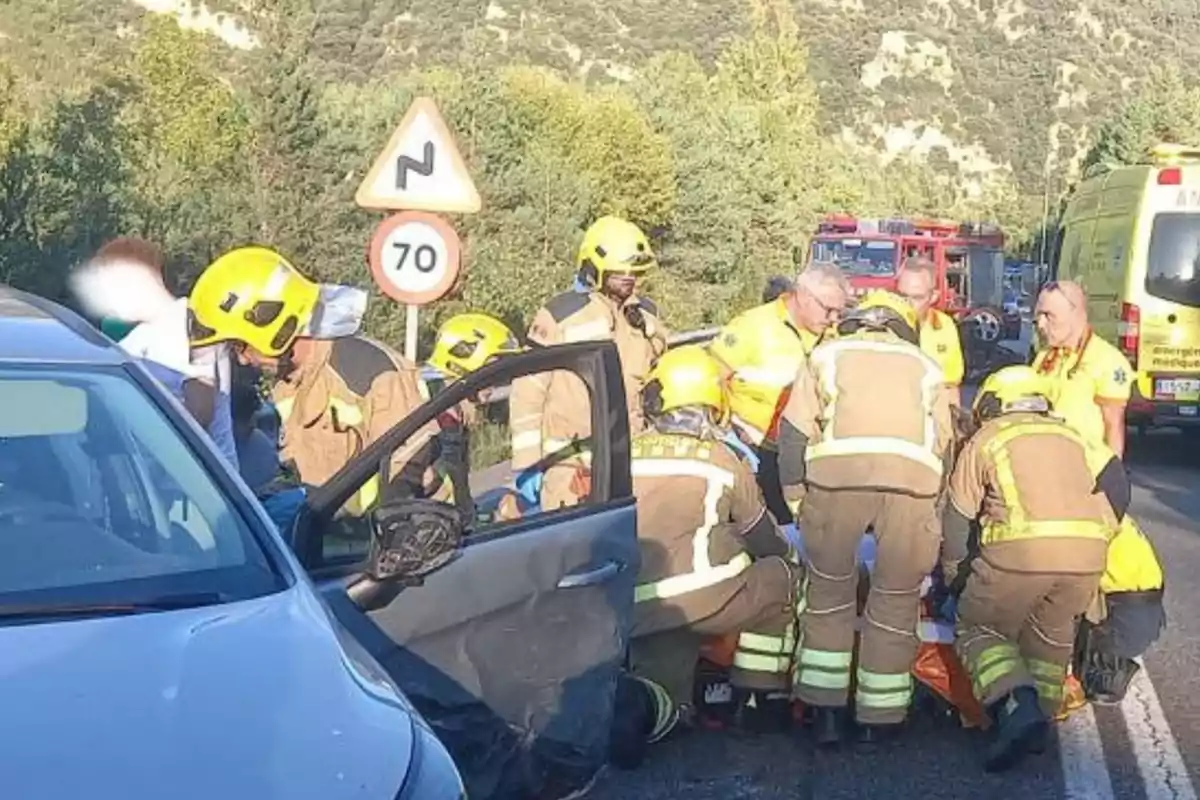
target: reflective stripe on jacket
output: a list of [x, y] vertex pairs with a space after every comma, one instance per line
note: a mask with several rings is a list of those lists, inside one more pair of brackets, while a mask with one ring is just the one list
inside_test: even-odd
[[1097, 480], [1111, 460], [1111, 454], [1088, 445], [1081, 435], [1060, 419], [1036, 413], [1012, 413], [987, 421], [962, 448], [948, 485], [949, 501], [962, 517], [979, 520], [982, 556], [995, 567], [1008, 571], [1077, 574], [1100, 574], [1104, 568], [1109, 542], [1118, 524], [1108, 497], [1097, 487]]
[[681, 604], [689, 618], [698, 619], [717, 613], [727, 600], [723, 595], [736, 589], [726, 587], [713, 596], [702, 596], [706, 590], [741, 574], [753, 563], [741, 538], [765, 513], [753, 474], [723, 443], [681, 434], [665, 434], [650, 430], [633, 440], [631, 468], [635, 495], [639, 500], [638, 537], [643, 559], [634, 601], [673, 600]]
[[[992, 466], [998, 491], [1005, 502], [1004, 520], [986, 519], [981, 526], [981, 545], [985, 546], [1032, 538], [1094, 539], [1106, 543], [1114, 533], [1111, 523], [1101, 518], [1089, 519], [1068, 518], [1056, 519], [1037, 518], [1027, 506], [1030, 500], [1022, 495], [1030, 480], [1037, 480], [1036, 473], [1027, 472], [1018, 478], [1017, 469], [1032, 468], [1033, 464], [1014, 459], [1013, 449], [1019, 440], [1029, 437], [1063, 437], [1075, 443], [1087, 459], [1087, 448], [1081, 437], [1067, 426], [1054, 422], [1002, 421], [981, 448]], [[1089, 477], [1094, 477], [1095, 470], [1089, 466]]]
[[807, 367], [801, 370], [784, 413], [784, 420], [805, 437], [806, 483], [828, 489], [872, 489], [901, 492], [919, 496], [934, 496], [941, 490], [945, 456], [953, 435], [948, 396], [941, 368], [919, 348], [888, 333], [862, 332], [820, 344], [811, 354]]

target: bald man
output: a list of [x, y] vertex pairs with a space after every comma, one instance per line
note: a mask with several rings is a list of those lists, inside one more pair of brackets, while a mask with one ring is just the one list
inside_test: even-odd
[[1088, 320], [1086, 292], [1078, 283], [1065, 281], [1047, 283], [1040, 292], [1035, 311], [1035, 318], [1042, 345], [1033, 362], [1033, 367], [1050, 380], [1053, 409], [1092, 442], [1105, 445], [1123, 459], [1126, 438], [1125, 413], [1131, 395], [1134, 370], [1127, 358], [1113, 345], [1094, 334]]
[[906, 260], [897, 277], [897, 293], [907, 299], [917, 312], [919, 321], [919, 342], [921, 349], [942, 367], [953, 405], [960, 405], [960, 388], [965, 374], [965, 362], [956, 321], [951, 316], [933, 307], [939, 298], [935, 265], [929, 260], [919, 256], [913, 256]]

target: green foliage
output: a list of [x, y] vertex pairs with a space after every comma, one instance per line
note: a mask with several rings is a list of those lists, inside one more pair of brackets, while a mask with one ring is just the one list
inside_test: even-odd
[[1200, 86], [1188, 80], [1176, 69], [1168, 67], [1155, 72], [1145, 88], [1132, 97], [1121, 107], [1116, 115], [1101, 127], [1095, 143], [1084, 160], [1084, 171], [1138, 163], [1147, 156], [1151, 147], [1162, 142], [1200, 146]]
[[[1139, 8], [1120, 21], [1139, 44], [1123, 49], [1093, 36], [1067, 35], [1083, 23], [1048, 1], [984, 4], [967, 16], [942, 5], [921, 6], [918, 24], [911, 4], [880, 0], [831, 12], [828, 2], [664, 0], [651, 5], [625, 0], [590, 7], [559, 0], [532, 11], [516, 0], [472, 5], [435, 0], [214, 0], [205, 5], [246, 25], [262, 46], [244, 53], [117, 0], [77, 3], [16, 0], [0, 12], [6, 51], [0, 63], [0, 279], [58, 296], [68, 268], [113, 234], [141, 234], [164, 244], [180, 289], [220, 251], [254, 240], [278, 248], [320, 280], [369, 286], [365, 247], [380, 216], [354, 207], [353, 191], [414, 96], [432, 96], [454, 132], [484, 201], [481, 214], [452, 219], [464, 242], [465, 278], [456, 294], [421, 315], [424, 338], [444, 315], [469, 308], [491, 311], [522, 330], [536, 306], [571, 284], [576, 248], [585, 227], [602, 213], [625, 214], [650, 232], [662, 266], [649, 286], [675, 331], [718, 322], [756, 301], [767, 275], [792, 272], [818, 217], [824, 213], [917, 214], [998, 220], [1021, 243], [1033, 241], [1047, 197], [1051, 204], [1067, 182], [1070, 151], [1124, 76], [1149, 81], [1099, 132], [1087, 163], [1128, 162], [1158, 137], [1193, 141], [1200, 130], [1200, 93], [1176, 72], [1150, 70], [1143, 48], [1172, 42]], [[923, 158], [878, 156], [842, 141], [843, 127], [867, 139], [917, 119], [1012, 166], [981, 179], [940, 148]], [[864, 65], [877, 57], [884, 33], [916, 30], [946, 52], [947, 85], [920, 71], [894, 74], [872, 88], [861, 81]], [[404, 311], [376, 293], [369, 312], [369, 333], [397, 345], [403, 337]], [[1070, 88], [1087, 91], [1085, 104], [1058, 102]], [[1060, 61], [1081, 67], [1066, 86]], [[1001, 16], [1019, 5], [1026, 10], [1002, 25]], [[1054, 32], [1057, 49], [1033, 45]], [[1013, 26], [1029, 32], [1009, 44]], [[1108, 32], [1117, 18], [1099, 13]]]

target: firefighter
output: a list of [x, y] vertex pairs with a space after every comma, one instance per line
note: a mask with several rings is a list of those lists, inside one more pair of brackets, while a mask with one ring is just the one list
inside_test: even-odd
[[1077, 282], [1047, 282], [1040, 292], [1035, 309], [1036, 322], [1044, 347], [1035, 355], [1033, 367], [1048, 378], [1054, 411], [1064, 417], [1093, 443], [1103, 443], [1119, 457], [1124, 458], [1126, 429], [1125, 411], [1131, 397], [1134, 371], [1128, 359], [1112, 344], [1095, 335], [1088, 321], [1087, 298], [1083, 289]]
[[[315, 486], [324, 483], [345, 464], [421, 404], [416, 367], [386, 346], [355, 334], [361, 322], [367, 296], [359, 290], [313, 283], [304, 277], [280, 254], [264, 247], [243, 247], [222, 255], [200, 274], [189, 297], [189, 327], [193, 347], [229, 341], [240, 363], [262, 369], [277, 378], [272, 397], [282, 422], [281, 459], [304, 485]], [[382, 496], [448, 498], [431, 466], [436, 456], [438, 425], [432, 421], [395, 452], [380, 472], [353, 496], [344, 510], [355, 517], [367, 512]]]
[[897, 293], [908, 301], [916, 310], [919, 322], [919, 336], [921, 349], [937, 361], [942, 368], [954, 405], [960, 405], [960, 388], [964, 378], [965, 362], [957, 324], [954, 318], [934, 307], [939, 298], [935, 265], [928, 259], [917, 255], [907, 259], [897, 278]]
[[816, 740], [820, 746], [837, 746], [841, 741], [852, 680], [858, 578], [856, 555], [865, 530], [872, 527], [878, 544], [865, 609], [854, 705], [860, 743], [869, 744], [894, 733], [905, 719], [912, 696], [911, 668], [917, 651], [918, 603], [922, 583], [936, 562], [940, 537], [936, 509], [952, 434], [950, 406], [940, 366], [919, 349], [916, 312], [894, 293], [868, 292], [837, 327], [837, 338], [818, 345], [798, 375], [782, 417], [779, 443], [781, 480], [786, 499], [798, 508], [809, 570], [795, 693], [813, 712]]
[[849, 287], [843, 272], [833, 264], [813, 263], [796, 279], [795, 284], [774, 299], [734, 317], [711, 341], [710, 350], [721, 363], [730, 394], [731, 424], [736, 433], [753, 448], [758, 461], [757, 478], [771, 513], [781, 525], [793, 522], [792, 514], [784, 500], [780, 486], [775, 426], [784, 399], [784, 392], [791, 386], [800, 368], [827, 329], [836, 324], [849, 296]]
[[[519, 353], [524, 349], [512, 331], [500, 320], [483, 313], [465, 313], [451, 317], [440, 326], [427, 364], [450, 384], [505, 355]], [[479, 421], [479, 408], [473, 400], [465, 400], [438, 418], [443, 434], [439, 467], [455, 489], [455, 499], [464, 520], [475, 521], [476, 509], [469, 487], [469, 429]], [[426, 382], [421, 381], [422, 396], [428, 399], [431, 394]], [[506, 495], [502, 503], [511, 502]]]
[[952, 584], [962, 587], [957, 606], [956, 650], [973, 683], [974, 693], [995, 723], [983, 764], [987, 771], [1005, 770], [1029, 753], [1043, 750], [1050, 719], [1059, 711], [1075, 636], [1076, 617], [1084, 613], [1095, 596], [1105, 565], [1108, 546], [1128, 502], [1129, 488], [1125, 470], [1110, 452], [1092, 446], [1065, 421], [1050, 415], [1049, 386], [1028, 366], [1003, 368], [983, 381], [972, 407], [978, 429], [959, 453], [948, 487], [949, 505], [944, 535], [962, 549], [969, 540], [972, 524], [978, 523], [979, 536], [965, 568], [946, 562], [943, 567]]
[[[601, 217], [586, 231], [577, 256], [578, 279], [590, 289], [586, 292], [573, 290], [557, 295], [536, 312], [526, 339], [541, 345], [590, 340], [612, 340], [619, 350], [632, 434], [643, 429], [639, 395], [653, 361], [666, 350], [667, 331], [653, 302], [635, 293], [639, 279], [658, 264], [645, 233], [632, 223], [614, 216]], [[586, 492], [591, 409], [587, 389], [578, 377], [563, 370], [523, 377], [513, 382], [511, 400], [512, 467], [517, 474], [517, 488], [528, 505], [537, 505], [539, 488], [541, 508], [549, 510], [575, 505]]]
[[685, 346], [669, 351], [659, 359], [643, 392], [643, 410], [649, 427], [632, 441], [633, 490], [638, 502], [638, 534], [641, 564], [635, 596], [632, 652], [634, 672], [652, 681], [649, 695], [660, 698], [653, 714], [645, 714], [650, 738], [659, 738], [677, 714], [661, 705], [670, 697], [675, 705], [691, 697], [693, 673], [704, 637], [740, 633], [731, 676], [737, 700], [759, 723], [784, 724], [790, 714], [790, 675], [795, 639], [794, 626], [800, 567], [767, 512], [752, 473], [723, 440], [728, 400], [720, 379], [720, 366], [702, 346]]

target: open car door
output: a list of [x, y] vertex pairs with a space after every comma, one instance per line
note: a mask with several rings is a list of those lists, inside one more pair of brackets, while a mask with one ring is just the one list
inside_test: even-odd
[[[638, 561], [635, 509], [630, 475], [628, 418], [617, 352], [610, 342], [590, 342], [541, 348], [500, 359], [438, 393], [311, 495], [293, 533], [293, 545], [343, 625], [379, 661], [434, 729], [454, 757], [472, 798], [555, 800], [587, 787], [606, 762], [617, 680], [627, 653]], [[365, 516], [353, 517], [340, 512], [347, 500], [379, 472], [379, 465], [431, 420], [482, 393], [500, 391], [514, 380], [561, 370], [572, 372], [589, 387], [592, 427], [590, 493], [576, 506], [500, 522], [464, 519], [453, 504], [424, 499], [390, 500], [388, 496]], [[431, 530], [445, 551], [434, 555], [435, 564], [381, 587], [379, 575], [411, 556], [413, 541], [429, 544]], [[491, 440], [507, 445], [507, 426], [498, 423]], [[494, 496], [495, 485], [471, 493]]]

